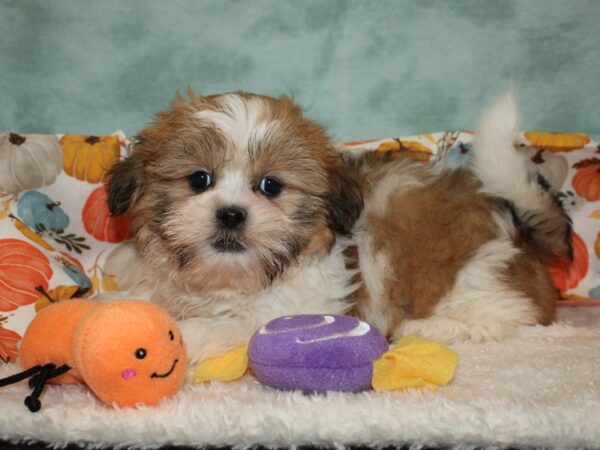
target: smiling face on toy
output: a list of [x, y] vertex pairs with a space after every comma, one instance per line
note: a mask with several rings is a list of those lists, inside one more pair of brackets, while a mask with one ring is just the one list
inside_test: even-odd
[[[76, 364], [90, 388], [100, 399], [109, 404], [115, 403], [120, 406], [133, 406], [138, 403], [149, 405], [156, 403], [162, 398], [173, 394], [180, 389], [185, 379], [187, 358], [181, 336], [173, 319], [157, 306], [147, 302], [116, 301], [95, 310], [78, 328], [74, 340], [74, 354], [78, 356]], [[135, 303], [135, 307], [131, 307], [130, 303]]]

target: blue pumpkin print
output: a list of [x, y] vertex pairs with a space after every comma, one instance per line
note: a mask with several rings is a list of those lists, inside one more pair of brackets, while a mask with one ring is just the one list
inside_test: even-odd
[[73, 263], [69, 261], [63, 260], [62, 265], [64, 272], [83, 290], [89, 290], [92, 286], [91, 280], [89, 278], [78, 266]]
[[590, 290], [588, 294], [591, 299], [596, 299], [594, 300], [600, 299], [600, 285], [590, 289]]
[[472, 153], [473, 147], [471, 143], [467, 143], [457, 142], [446, 154], [444, 157], [444, 161], [447, 166], [452, 167], [460, 167], [469, 165], [472, 157]]
[[55, 202], [46, 195], [37, 191], [28, 191], [20, 196], [17, 206], [17, 212], [22, 221], [29, 227], [34, 230], [39, 230], [39, 228], [43, 228], [54, 231], [60, 231], [65, 229], [68, 225], [70, 221], [68, 215], [59, 207], [60, 203]]

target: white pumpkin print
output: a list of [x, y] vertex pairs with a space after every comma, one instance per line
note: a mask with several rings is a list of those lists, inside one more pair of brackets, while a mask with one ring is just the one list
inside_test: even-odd
[[529, 159], [530, 166], [545, 178], [552, 188], [557, 191], [561, 190], [566, 180], [568, 174], [569, 168], [568, 162], [564, 156], [545, 151], [539, 150], [529, 147], [522, 147], [522, 151]]
[[119, 290], [125, 291], [135, 288], [144, 278], [144, 269], [141, 256], [139, 252], [135, 241], [128, 241], [113, 249], [109, 254], [104, 262], [102, 269], [105, 275], [113, 275]]
[[53, 183], [62, 169], [63, 163], [63, 154], [59, 141], [55, 135], [21, 135], [7, 132], [0, 135], [0, 193], [16, 194], [24, 190], [38, 188]]

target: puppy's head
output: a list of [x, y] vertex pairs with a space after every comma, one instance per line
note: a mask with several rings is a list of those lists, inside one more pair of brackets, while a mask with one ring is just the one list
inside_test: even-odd
[[303, 116], [299, 108], [287, 96], [278, 99], [243, 93], [200, 97], [190, 93], [189, 101], [177, 96], [167, 111], [158, 114], [152, 124], [140, 132], [130, 157], [114, 166], [108, 177], [109, 205], [113, 216], [127, 212], [134, 214], [139, 246], [147, 261], [166, 273], [173, 279], [195, 290], [228, 289], [249, 293], [264, 289], [290, 266], [312, 255], [328, 252], [336, 233], [348, 233], [362, 206], [362, 200], [358, 187], [344, 169], [338, 152], [320, 127]]

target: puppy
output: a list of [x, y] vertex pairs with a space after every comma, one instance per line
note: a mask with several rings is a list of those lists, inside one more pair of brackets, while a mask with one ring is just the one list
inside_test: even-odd
[[189, 102], [178, 96], [168, 111], [158, 114], [154, 122], [139, 133], [130, 156], [113, 167], [108, 176], [109, 205], [112, 214], [132, 213], [137, 240], [147, 273], [146, 294], [169, 310], [179, 321], [192, 363], [248, 341], [254, 331], [268, 321], [282, 315], [301, 313], [346, 313], [351, 307], [348, 298], [353, 291], [352, 272], [346, 268], [340, 236], [348, 235], [362, 208], [360, 188], [344, 167], [341, 155], [320, 126], [304, 117], [300, 109], [288, 97], [276, 98], [240, 93], [201, 97], [190, 93]]
[[348, 158], [352, 176], [361, 186], [365, 206], [353, 230], [362, 285], [353, 295], [354, 313], [373, 324], [393, 339], [410, 333], [450, 343], [463, 340], [482, 341], [501, 338], [511, 334], [520, 325], [549, 324], [553, 321], [558, 293], [546, 268], [558, 258], [572, 258], [571, 239], [571, 223], [560, 202], [544, 178], [530, 169], [524, 157], [516, 152], [514, 145], [519, 129], [519, 117], [513, 94], [509, 92], [495, 103], [484, 117], [474, 147], [474, 159], [470, 169], [449, 169], [441, 165], [425, 166], [409, 161], [387, 161], [368, 155], [356, 158]]
[[291, 99], [238, 93], [201, 97], [189, 92], [189, 101], [179, 97], [138, 135], [130, 156], [112, 168], [107, 179], [111, 214], [131, 213], [147, 279], [145, 293], [178, 318], [192, 363], [246, 343], [256, 328], [277, 316], [302, 313], [357, 314], [394, 339], [407, 332], [447, 341], [496, 339], [511, 333], [516, 326], [551, 322], [557, 296], [545, 266], [553, 257], [569, 254], [570, 222], [543, 182], [531, 174], [512, 145], [518, 125], [513, 100], [505, 98], [489, 112], [476, 146], [473, 170], [452, 170], [367, 154], [355, 156], [339, 151], [318, 124], [306, 118]]

